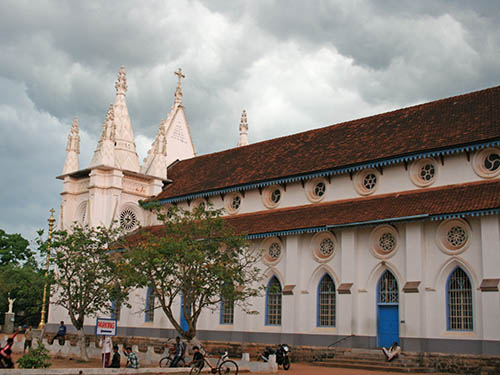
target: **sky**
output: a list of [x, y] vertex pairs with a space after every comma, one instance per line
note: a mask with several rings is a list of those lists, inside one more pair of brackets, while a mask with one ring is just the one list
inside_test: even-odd
[[121, 65], [126, 67], [128, 84], [127, 101], [140, 160], [144, 158], [159, 127], [173, 104], [176, 81], [175, 71], [180, 67], [187, 77], [182, 82], [183, 102], [197, 154], [205, 154], [231, 148], [237, 144], [241, 110], [247, 110], [250, 143], [282, 136], [493, 86], [500, 85], [500, 2], [487, 0], [419, 1], [389, 0], [315, 1], [273, 0], [233, 1], [190, 1], [104, 0], [100, 1], [0, 0], [0, 228], [9, 233], [18, 233], [33, 240], [38, 229], [46, 228], [50, 208], [59, 209], [62, 182], [54, 178], [62, 173], [67, 138], [74, 115], [78, 117], [81, 131], [80, 168], [86, 168], [95, 150], [107, 109], [115, 95], [114, 84]]

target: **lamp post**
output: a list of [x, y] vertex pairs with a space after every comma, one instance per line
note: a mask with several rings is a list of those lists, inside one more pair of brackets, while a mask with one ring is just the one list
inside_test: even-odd
[[50, 250], [51, 240], [52, 233], [56, 219], [54, 218], [54, 214], [55, 210], [52, 208], [50, 211], [51, 214], [48, 220], [49, 224], [48, 239], [48, 243], [46, 261], [46, 270], [45, 274], [46, 280], [44, 286], [42, 302], [41, 320], [38, 329], [43, 330], [45, 326], [46, 306], [47, 299], [51, 299], [47, 295], [47, 289], [48, 285], [47, 279], [49, 271]]

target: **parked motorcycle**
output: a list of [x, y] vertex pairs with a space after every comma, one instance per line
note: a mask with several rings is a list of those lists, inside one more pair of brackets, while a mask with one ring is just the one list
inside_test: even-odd
[[282, 365], [284, 370], [289, 370], [290, 366], [290, 357], [289, 359], [290, 347], [286, 344], [280, 344], [275, 351], [272, 347], [267, 347], [263, 353], [260, 358], [265, 362], [268, 362], [269, 358], [269, 355], [274, 354], [276, 355], [276, 362], [278, 366]]

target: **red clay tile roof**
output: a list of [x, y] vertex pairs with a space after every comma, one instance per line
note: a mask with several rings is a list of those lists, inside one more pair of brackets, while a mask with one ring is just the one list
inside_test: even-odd
[[355, 223], [369, 222], [378, 220], [402, 218], [426, 214], [430, 216], [500, 208], [500, 181], [496, 180], [416, 190], [348, 200], [316, 204], [273, 210], [263, 211], [235, 216], [227, 217], [228, 222], [240, 232], [248, 234], [255, 234], [336, 225], [340, 226]]
[[[380, 220], [400, 219], [422, 215], [434, 216], [495, 209], [500, 209], [500, 180], [488, 180], [471, 183], [415, 190], [347, 200], [307, 205], [296, 207], [270, 210], [225, 217], [228, 222], [240, 233], [251, 235], [330, 226], [345, 226], [356, 223], [362, 224]], [[161, 226], [142, 228], [154, 232], [160, 231]], [[133, 241], [136, 236], [132, 235], [128, 241]]]
[[168, 169], [168, 178], [174, 181], [163, 190], [156, 199], [169, 198], [284, 177], [298, 175], [416, 153], [500, 139], [500, 86], [428, 103], [322, 128], [181, 161]]

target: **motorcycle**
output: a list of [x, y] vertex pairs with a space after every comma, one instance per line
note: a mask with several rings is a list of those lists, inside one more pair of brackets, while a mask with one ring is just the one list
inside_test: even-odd
[[281, 344], [275, 350], [267, 346], [260, 358], [265, 362], [268, 362], [269, 358], [269, 355], [274, 354], [276, 355], [276, 362], [278, 366], [282, 365], [284, 370], [289, 370], [290, 366], [290, 357], [289, 359], [290, 347], [286, 344]]

